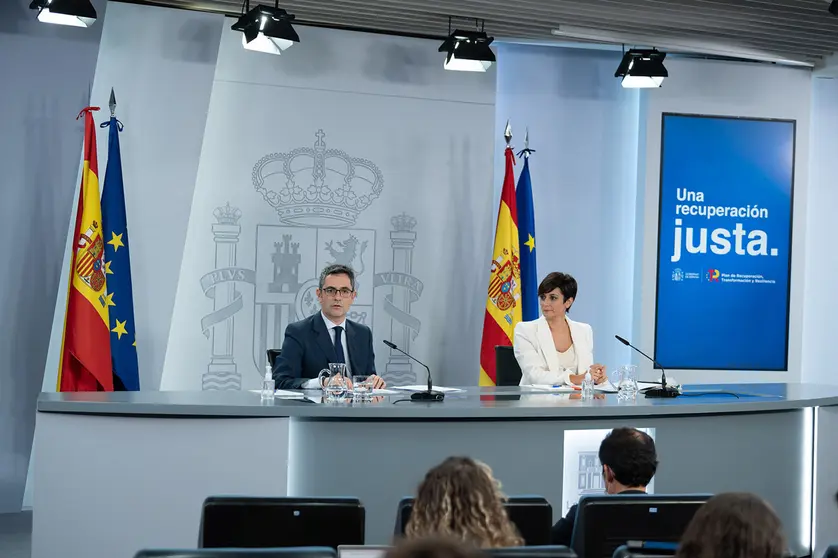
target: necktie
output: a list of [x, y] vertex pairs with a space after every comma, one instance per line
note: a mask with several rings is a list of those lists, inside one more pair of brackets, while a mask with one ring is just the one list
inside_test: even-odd
[[342, 340], [343, 327], [337, 325], [334, 329], [335, 337], [334, 345], [335, 349], [336, 357], [335, 363], [345, 363], [344, 351], [343, 347]]

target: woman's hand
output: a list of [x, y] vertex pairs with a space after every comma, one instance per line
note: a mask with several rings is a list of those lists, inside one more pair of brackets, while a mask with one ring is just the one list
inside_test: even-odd
[[594, 383], [598, 385], [604, 383], [608, 381], [608, 379], [605, 366], [600, 364], [592, 364], [589, 370], [593, 379]]

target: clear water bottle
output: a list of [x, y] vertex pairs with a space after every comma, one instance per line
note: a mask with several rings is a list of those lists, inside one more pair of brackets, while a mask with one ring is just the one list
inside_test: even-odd
[[273, 400], [275, 397], [275, 382], [273, 378], [271, 366], [266, 364], [266, 370], [264, 378], [262, 383], [261, 396], [261, 400]]
[[590, 371], [587, 371], [584, 377], [582, 384], [582, 388], [581, 399], [584, 401], [588, 401], [593, 400], [594, 396], [594, 385]]

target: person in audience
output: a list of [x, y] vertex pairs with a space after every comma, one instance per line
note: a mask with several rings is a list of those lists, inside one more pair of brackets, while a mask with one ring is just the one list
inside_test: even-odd
[[515, 526], [509, 519], [504, 506], [505, 497], [500, 490], [500, 485], [487, 465], [467, 457], [450, 457], [429, 471], [419, 486], [409, 521], [406, 527], [406, 538], [411, 539], [430, 537], [450, 538], [481, 548], [522, 546], [523, 541]]
[[281, 354], [277, 357], [272, 371], [277, 389], [320, 389], [319, 373], [331, 363], [346, 363], [348, 376], [357, 375], [371, 376], [373, 388], [382, 388], [386, 385], [383, 379], [376, 375], [372, 331], [365, 325], [347, 319], [347, 314], [356, 296], [355, 272], [348, 266], [332, 264], [322, 270], [316, 295], [321, 306], [321, 311], [286, 327]]
[[[612, 430], [602, 441], [598, 452], [606, 494], [643, 494], [656, 472], [658, 463], [654, 441], [649, 435], [636, 429], [623, 427]], [[551, 537], [552, 544], [569, 546], [577, 513], [577, 505], [573, 505], [566, 516], [558, 521], [552, 528]]]
[[713, 497], [699, 508], [683, 535], [675, 558], [782, 558], [786, 555], [787, 547], [780, 519], [774, 511], [766, 502], [756, 495], [747, 493], [724, 493]]
[[384, 558], [481, 558], [481, 553], [474, 547], [450, 538], [420, 538], [422, 539], [400, 541], [387, 552]]
[[598, 385], [607, 381], [605, 366], [594, 363], [593, 350], [593, 333], [590, 325], [569, 319], [567, 315], [577, 295], [577, 281], [566, 273], [552, 272], [545, 277], [537, 289], [542, 316], [532, 321], [518, 323], [514, 331], [514, 353], [522, 372], [521, 385], [578, 385], [582, 383], [586, 372], [590, 371], [593, 381]]

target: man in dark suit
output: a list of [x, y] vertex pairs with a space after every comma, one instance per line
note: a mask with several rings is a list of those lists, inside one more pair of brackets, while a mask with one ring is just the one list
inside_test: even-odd
[[[598, 456], [602, 466], [602, 472], [606, 494], [643, 494], [656, 471], [658, 463], [654, 441], [648, 434], [633, 428], [618, 428], [611, 431], [602, 441], [599, 449]], [[570, 545], [577, 512], [577, 505], [573, 505], [566, 516], [558, 521], [552, 528], [551, 543], [555, 545]]]
[[321, 305], [321, 312], [287, 326], [281, 352], [273, 366], [273, 375], [277, 389], [316, 389], [321, 387], [318, 378], [320, 371], [327, 368], [329, 363], [346, 363], [348, 375], [371, 375], [373, 388], [385, 388], [385, 381], [376, 375], [372, 332], [368, 326], [348, 320], [346, 316], [356, 296], [354, 271], [350, 267], [336, 264], [326, 267], [321, 273], [316, 294]]

